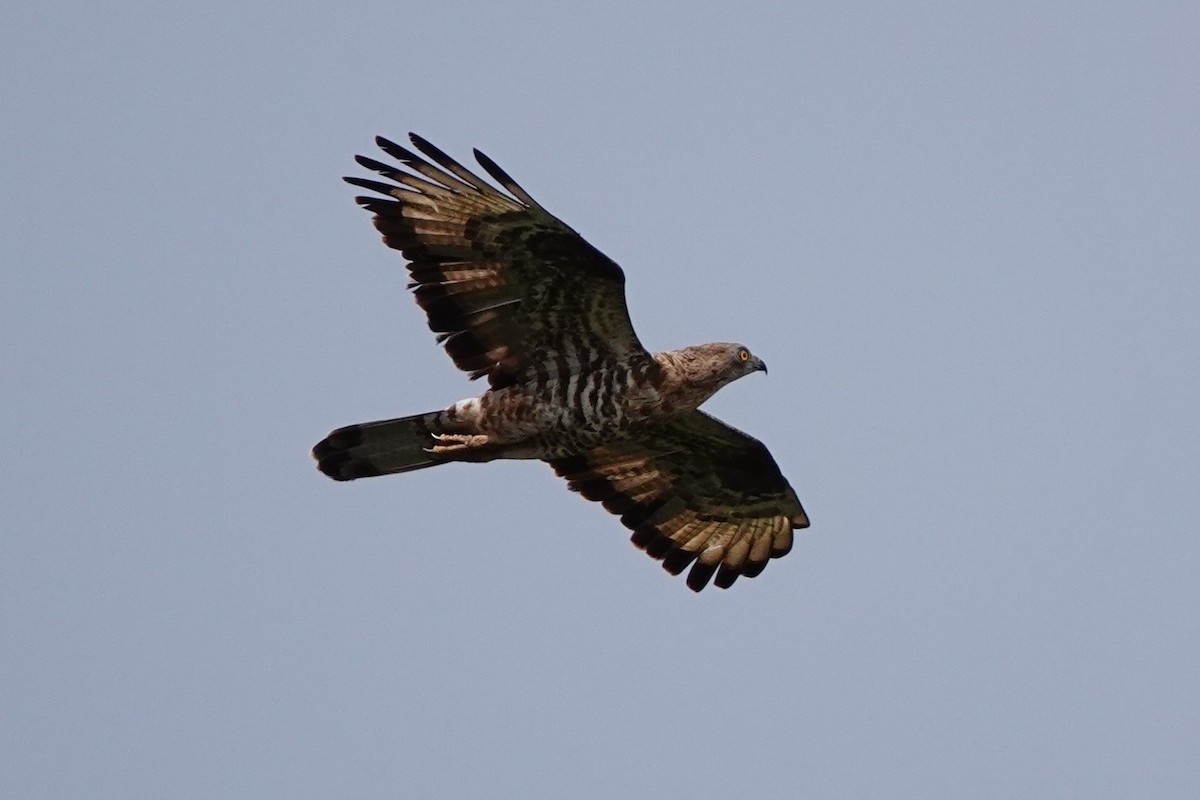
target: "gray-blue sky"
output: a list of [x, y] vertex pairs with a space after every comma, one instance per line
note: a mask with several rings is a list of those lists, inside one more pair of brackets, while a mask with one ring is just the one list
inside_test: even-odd
[[[406, 3], [252, 5], [219, 2], [22, 5], [3, 11], [2, 343], [3, 667], [0, 795], [33, 798], [494, 796], [1189, 797], [1200, 780], [1197, 391], [1200, 290], [1200, 13], [1185, 3], [771, 4], [718, 6]], [[755, 581], [695, 596], [631, 547], [617, 521], [567, 491], [542, 464], [459, 466], [341, 486], [318, 475], [306, 452], [331, 426], [435, 408], [474, 391], [437, 348], [404, 290], [405, 274], [339, 180], [377, 133], [398, 137], [413, 128], [459, 157], [480, 146], [547, 206], [625, 267], [634, 322], [651, 348], [735, 338], [765, 357], [772, 372], [728, 387], [708, 409], [767, 441], [814, 519], [792, 553]]]

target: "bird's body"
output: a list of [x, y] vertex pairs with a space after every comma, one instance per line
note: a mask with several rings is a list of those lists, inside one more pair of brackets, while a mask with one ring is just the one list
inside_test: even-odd
[[461, 401], [450, 408], [459, 410], [457, 416], [473, 430], [488, 436], [490, 443], [507, 448], [503, 457], [516, 458], [550, 459], [580, 452], [628, 432], [630, 428], [653, 418], [666, 403], [661, 367], [654, 358], [639, 354], [620, 361], [584, 362], [579, 370], [563, 375], [549, 375], [543, 380], [486, 391], [481, 397]]
[[338, 481], [408, 471], [444, 463], [520, 459], [543, 459], [588, 499], [599, 500], [635, 532], [632, 540], [676, 574], [693, 562], [688, 585], [699, 591], [716, 572], [718, 586], [727, 587], [740, 575], [757, 576], [768, 560], [790, 550], [792, 528], [806, 527], [809, 520], [763, 444], [697, 410], [699, 406], [726, 383], [766, 367], [741, 344], [713, 343], [653, 354], [644, 349], [633, 332], [624, 301], [624, 276], [619, 267], [539, 206], [496, 165], [477, 151], [477, 159], [510, 194], [501, 193], [415, 135], [412, 142], [441, 168], [384, 139], [379, 144], [416, 174], [360, 157], [359, 162], [391, 179], [396, 185], [355, 178], [346, 180], [392, 198], [358, 198], [372, 212], [386, 242], [409, 258], [415, 296], [456, 364], [476, 377], [489, 377], [489, 390], [435, 412], [337, 429], [313, 449], [321, 470]]

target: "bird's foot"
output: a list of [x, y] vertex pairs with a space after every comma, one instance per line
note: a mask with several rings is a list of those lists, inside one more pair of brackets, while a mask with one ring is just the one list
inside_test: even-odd
[[489, 436], [480, 434], [473, 435], [463, 434], [432, 434], [432, 437], [437, 444], [430, 448], [425, 448], [426, 452], [435, 455], [445, 457], [460, 457], [471, 451], [489, 444]]

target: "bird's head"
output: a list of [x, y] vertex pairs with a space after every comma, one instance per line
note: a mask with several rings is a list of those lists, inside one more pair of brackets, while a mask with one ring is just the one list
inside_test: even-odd
[[667, 352], [657, 356], [667, 367], [668, 371], [673, 377], [671, 381], [679, 395], [676, 399], [677, 406], [695, 408], [723, 386], [748, 374], [759, 371], [766, 373], [767, 368], [764, 362], [752, 354], [745, 345], [734, 343], [709, 343]]
[[739, 378], [757, 371], [768, 372], [764, 362], [756, 356], [743, 344], [719, 342], [687, 348], [680, 352], [687, 353], [695, 376], [706, 382], [714, 382], [719, 387]]
[[768, 372], [766, 364], [759, 358], [751, 353], [749, 349], [743, 345], [730, 343], [727, 347], [735, 367], [738, 377], [757, 371]]

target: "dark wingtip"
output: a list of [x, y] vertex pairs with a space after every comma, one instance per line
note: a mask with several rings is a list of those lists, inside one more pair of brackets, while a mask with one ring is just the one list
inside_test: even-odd
[[371, 158], [361, 155], [355, 155], [355, 161], [360, 165], [367, 169], [387, 175], [395, 174], [395, 168]]
[[477, 162], [490, 174], [495, 178], [502, 183], [514, 183], [509, 175], [501, 168], [487, 155], [477, 148], [473, 148], [473, 154]]
[[407, 162], [415, 160], [420, 160], [418, 156], [406, 148], [382, 136], [377, 136], [375, 139], [377, 146], [389, 155], [403, 162]]
[[693, 566], [690, 571], [686, 580], [687, 586], [691, 589], [696, 592], [703, 590], [717, 570], [718, 564], [708, 565], [698, 561]]
[[681, 549], [677, 549], [666, 555], [663, 560], [662, 565], [665, 570], [673, 575], [679, 575], [697, 558], [697, 553]]
[[726, 589], [732, 586], [739, 576], [740, 573], [735, 569], [727, 567], [726, 565], [722, 564], [712, 584], [720, 589]]
[[754, 578], [761, 574], [769, 562], [769, 560], [764, 560], [759, 562], [749, 561], [743, 566], [742, 575], [748, 578]]
[[634, 531], [629, 540], [639, 549], [644, 551], [658, 538], [659, 534], [656, 528], [649, 526], [639, 526]]
[[412, 144], [423, 154], [444, 168], [449, 169], [457, 165], [455, 161], [439, 148], [431, 143], [427, 140], [415, 133], [410, 133], [409, 138]]
[[665, 557], [676, 544], [668, 537], [658, 533], [656, 539], [654, 539], [647, 545], [646, 550], [647, 555], [657, 560]]
[[349, 184], [385, 195], [389, 195], [398, 188], [395, 186], [370, 179], [352, 176], [344, 176], [343, 180]]
[[476, 148], [473, 152], [475, 159], [485, 170], [489, 175], [521, 202], [530, 207], [541, 209], [541, 207], [512, 177], [487, 155]]
[[801, 507], [799, 513], [791, 518], [792, 529], [801, 529], [808, 528], [811, 523], [806, 511]]

